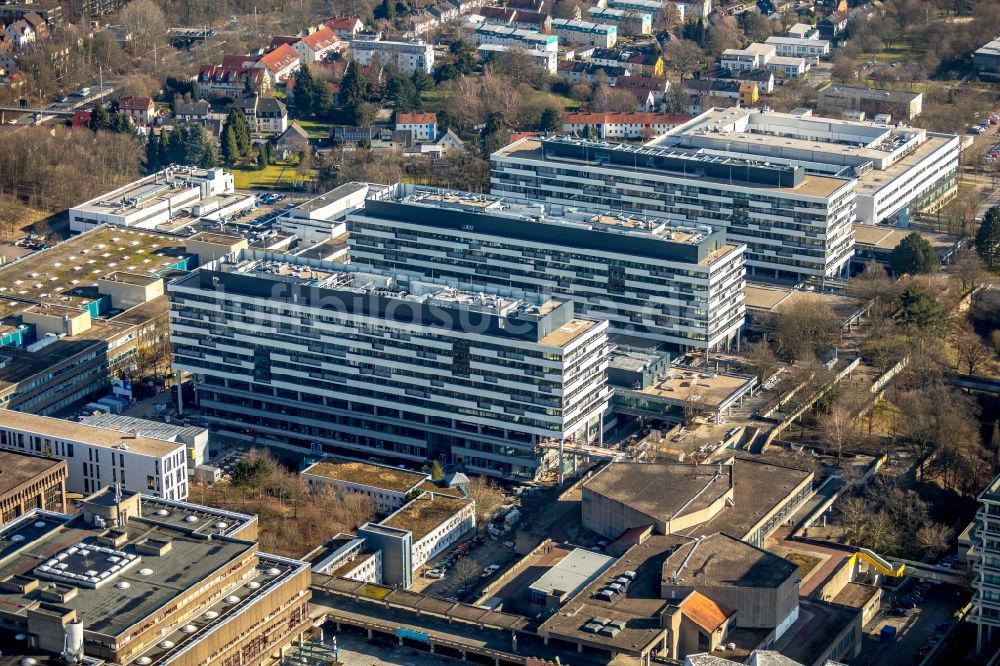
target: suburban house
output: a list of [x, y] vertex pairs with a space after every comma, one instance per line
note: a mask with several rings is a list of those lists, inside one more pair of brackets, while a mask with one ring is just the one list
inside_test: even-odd
[[247, 118], [253, 132], [260, 135], [275, 134], [283, 134], [288, 128], [288, 115], [285, 105], [279, 100], [273, 97], [260, 95], [255, 93], [241, 98], [236, 104], [242, 111]]
[[438, 19], [434, 15], [427, 11], [420, 11], [405, 18], [404, 22], [407, 28], [408, 34], [414, 37], [418, 37], [427, 33], [437, 27], [439, 23]]
[[346, 40], [351, 40], [359, 33], [364, 31], [364, 24], [358, 17], [336, 17], [326, 21], [325, 26], [330, 29], [340, 38]]
[[255, 64], [254, 68], [264, 71], [270, 85], [274, 86], [285, 81], [300, 68], [300, 57], [298, 52], [287, 44], [283, 44], [277, 48], [261, 57]]
[[17, 47], [23, 47], [36, 41], [36, 33], [34, 28], [23, 18], [6, 26], [5, 33], [8, 39], [11, 39]]
[[464, 144], [459, 136], [451, 129], [447, 129], [435, 140], [427, 141], [416, 144], [415, 149], [405, 151], [409, 153], [416, 152], [437, 159], [444, 158], [449, 151], [461, 150], [464, 149]]
[[636, 96], [638, 109], [646, 111], [654, 111], [664, 103], [666, 95], [670, 88], [670, 83], [667, 79], [641, 76], [627, 76], [617, 79], [615, 87], [631, 92]]
[[119, 103], [119, 112], [126, 114], [136, 126], [146, 126], [150, 124], [155, 116], [155, 105], [152, 99], [148, 97], [129, 97], [122, 99]]
[[325, 27], [300, 39], [290, 46], [299, 54], [301, 64], [308, 65], [325, 60], [329, 56], [346, 47], [346, 43], [339, 38], [330, 28]]
[[412, 138], [416, 141], [433, 141], [436, 137], [436, 114], [428, 112], [421, 113], [397, 113], [395, 127], [397, 131], [410, 131]]
[[202, 66], [197, 78], [203, 93], [223, 95], [231, 97], [236, 97], [240, 95], [248, 88], [256, 92], [265, 92], [271, 88], [270, 80], [261, 69], [247, 68], [240, 66], [228, 66], [224, 64], [219, 66], [215, 65], [208, 65]]
[[307, 132], [300, 126], [294, 122], [281, 134], [276, 143], [276, 147], [279, 155], [284, 158], [304, 152], [309, 151], [309, 137]]
[[750, 70], [738, 69], [730, 69], [722, 67], [713, 67], [696, 74], [696, 78], [707, 81], [727, 81], [752, 82], [757, 83], [759, 94], [763, 95], [772, 93], [775, 85], [775, 78], [773, 73], [765, 69]]
[[578, 83], [582, 81], [592, 84], [604, 79], [610, 86], [616, 86], [618, 81], [631, 75], [630, 69], [620, 67], [603, 67], [589, 62], [573, 61], [565, 61], [558, 64], [558, 75], [572, 83]]
[[428, 9], [428, 12], [436, 18], [441, 23], [452, 20], [459, 17], [460, 13], [459, 7], [451, 2], [447, 1], [433, 6]]
[[205, 100], [191, 102], [178, 105], [174, 115], [177, 121], [182, 122], [204, 122], [208, 121], [211, 115], [211, 105]]
[[687, 114], [629, 113], [607, 112], [603, 113], [572, 113], [565, 116], [562, 131], [568, 134], [583, 134], [589, 126], [594, 130], [598, 139], [640, 139], [649, 138], [665, 133], [690, 120], [692, 116]]
[[820, 37], [825, 40], [831, 40], [842, 37], [847, 31], [849, 16], [847, 12], [834, 12], [824, 17], [818, 21], [817, 26]]
[[665, 65], [662, 56], [657, 53], [637, 50], [633, 51], [617, 49], [595, 49], [590, 58], [591, 62], [597, 65], [623, 67], [629, 69], [635, 76], [664, 77]]
[[738, 104], [741, 96], [741, 82], [733, 81], [688, 79], [683, 84], [689, 103], [687, 111], [693, 114], [698, 114], [712, 107], [728, 108]]

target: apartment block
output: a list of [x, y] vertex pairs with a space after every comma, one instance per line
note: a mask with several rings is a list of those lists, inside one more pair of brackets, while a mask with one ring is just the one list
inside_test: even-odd
[[878, 122], [855, 121], [745, 109], [713, 109], [662, 138], [662, 143], [728, 158], [742, 158], [782, 167], [800, 166], [809, 174], [856, 179], [856, 221], [865, 224], [905, 222], [913, 212], [934, 210], [955, 196], [959, 148], [959, 136], [935, 133], [903, 124], [897, 126]]
[[279, 662], [291, 643], [302, 640], [311, 627], [308, 610], [311, 574], [307, 563], [258, 552], [255, 517], [107, 488], [82, 500], [80, 514], [73, 516], [36, 509], [0, 529], [5, 547], [0, 555], [0, 620], [7, 630], [25, 635], [17, 649], [39, 657], [19, 660], [17, 664], [100, 663], [202, 666], [265, 666]]
[[384, 66], [395, 66], [402, 74], [411, 75], [418, 70], [429, 74], [433, 71], [434, 63], [434, 52], [433, 45], [420, 42], [405, 42], [355, 39], [351, 41], [350, 52], [351, 58], [363, 66], [379, 65]]
[[591, 214], [563, 204], [525, 204], [499, 197], [398, 185], [391, 196], [380, 196], [348, 216], [352, 263], [424, 278], [429, 277], [470, 289], [479, 284], [520, 291], [545, 293], [572, 300], [576, 310], [585, 316], [609, 320], [612, 330], [654, 339], [682, 348], [706, 349], [732, 341], [743, 322], [743, 245], [727, 243], [725, 234], [711, 229], [673, 225], [665, 219], [609, 212]]
[[67, 489], [71, 492], [89, 494], [119, 484], [125, 489], [174, 500], [186, 499], [188, 493], [185, 445], [117, 430], [96, 427], [54, 418], [0, 410], [0, 448], [58, 458], [66, 461], [68, 468]]
[[616, 25], [620, 34], [635, 36], [652, 34], [652, 21], [653, 15], [649, 13], [630, 8], [610, 8], [590, 7], [588, 11], [590, 18], [599, 23]]
[[617, 43], [618, 27], [613, 24], [607, 24], [571, 19], [552, 19], [552, 32], [567, 43], [602, 48], [610, 48]]
[[777, 56], [800, 57], [817, 58], [830, 55], [830, 41], [821, 40], [817, 38], [802, 38], [771, 36], [766, 39], [765, 44], [775, 45]]
[[596, 439], [610, 395], [604, 381], [608, 353], [607, 322], [576, 317], [573, 302], [479, 286], [471, 291], [454, 288], [449, 282], [367, 271], [354, 265], [333, 264], [261, 251], [245, 250], [205, 266], [170, 286], [174, 369], [194, 374], [202, 414], [231, 436], [253, 443], [265, 443], [309, 454], [348, 452], [415, 466], [434, 459], [474, 472], [510, 479], [531, 479], [544, 472], [552, 456], [540, 445], [569, 438]]
[[506, 48], [515, 47], [525, 48], [530, 51], [558, 52], [559, 38], [556, 34], [544, 34], [537, 31], [521, 29], [512, 27], [487, 24], [482, 24], [475, 29], [475, 38], [477, 46], [501, 46]]
[[[846, 176], [810, 174], [801, 165], [778, 165], [764, 159], [668, 146], [619, 144], [564, 137], [546, 139], [524, 138], [491, 155], [491, 193], [498, 197], [536, 201], [548, 207], [555, 205], [600, 213], [608, 211], [664, 219], [669, 225], [707, 227], [725, 232], [727, 242], [746, 246], [747, 271], [796, 279], [838, 276], [846, 270], [854, 246], [850, 227], [855, 215], [855, 179]], [[671, 137], [698, 122], [697, 118], [665, 135]]]

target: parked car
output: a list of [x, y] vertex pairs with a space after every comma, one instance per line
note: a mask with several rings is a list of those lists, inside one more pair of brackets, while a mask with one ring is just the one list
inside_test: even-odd
[[500, 568], [499, 564], [491, 564], [484, 569], [481, 575], [481, 578], [486, 578], [490, 577], [496, 573]]
[[436, 579], [441, 579], [445, 578], [445, 571], [438, 569], [432, 569], [427, 571], [425, 575], [426, 577]]

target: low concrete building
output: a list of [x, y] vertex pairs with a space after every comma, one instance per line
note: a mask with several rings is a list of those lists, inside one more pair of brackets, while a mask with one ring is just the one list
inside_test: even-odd
[[582, 484], [582, 513], [584, 526], [612, 540], [632, 528], [653, 524], [654, 533], [670, 535], [705, 524], [758, 547], [780, 522], [802, 504], [811, 493], [813, 476], [811, 472], [739, 458], [732, 458], [716, 465], [699, 465], [683, 463], [611, 463]]
[[426, 474], [385, 465], [356, 461], [331, 459], [317, 462], [304, 469], [301, 473], [311, 490], [316, 492], [324, 488], [359, 494], [369, 498], [375, 509], [381, 513], [388, 513], [398, 510], [410, 499], [420, 492], [420, 488], [430, 477]]
[[1000, 37], [991, 41], [975, 51], [972, 56], [973, 62], [978, 78], [989, 81], [1000, 79]]
[[411, 584], [414, 572], [421, 566], [454, 543], [475, 527], [475, 504], [472, 500], [425, 491], [383, 520], [377, 523], [367, 523], [359, 528], [358, 534], [366, 540], [369, 549], [381, 551], [383, 583], [407, 589]]
[[65, 461], [51, 458], [31, 455], [10, 451], [0, 451], [0, 524], [5, 524], [33, 509], [41, 509], [53, 511], [62, 511], [66, 508], [65, 485], [67, 474], [67, 466]]

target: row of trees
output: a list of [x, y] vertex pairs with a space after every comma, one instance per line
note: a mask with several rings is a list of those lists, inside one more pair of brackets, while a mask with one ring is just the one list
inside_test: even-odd
[[172, 164], [185, 164], [196, 165], [203, 168], [212, 168], [220, 165], [219, 146], [202, 125], [182, 125], [173, 131], [163, 129], [158, 136], [154, 132], [149, 132], [146, 144], [146, 167], [148, 172], [152, 173]]

